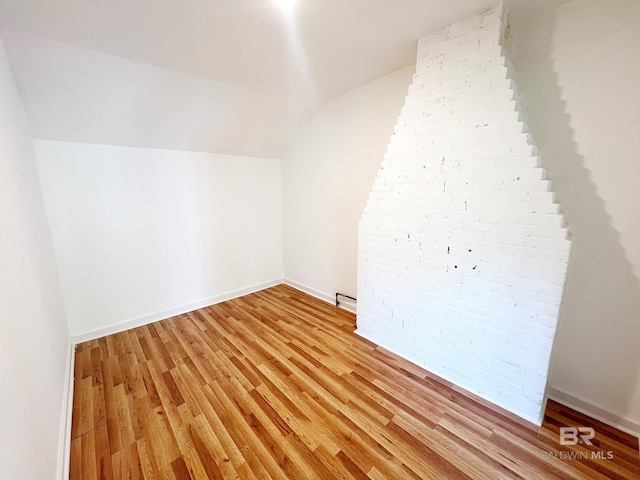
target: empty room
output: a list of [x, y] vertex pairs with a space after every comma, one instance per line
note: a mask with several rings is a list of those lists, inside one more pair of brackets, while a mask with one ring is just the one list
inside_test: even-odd
[[162, 1], [0, 0], [0, 449], [0, 480], [74, 479], [640, 479], [640, 159], [635, 141], [640, 137], [640, 4], [637, 0], [231, 0]]

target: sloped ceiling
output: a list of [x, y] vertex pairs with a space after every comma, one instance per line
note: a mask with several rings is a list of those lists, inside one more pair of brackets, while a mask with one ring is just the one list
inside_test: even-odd
[[279, 157], [307, 119], [324, 103], [351, 89], [414, 62], [416, 44], [418, 37], [495, 5], [495, 0], [298, 0], [292, 13], [284, 14], [272, 0], [198, 0], [176, 1], [138, 0], [127, 2], [105, 0], [5, 0], [0, 3], [0, 31], [35, 137], [53, 140], [209, 151], [242, 155]]

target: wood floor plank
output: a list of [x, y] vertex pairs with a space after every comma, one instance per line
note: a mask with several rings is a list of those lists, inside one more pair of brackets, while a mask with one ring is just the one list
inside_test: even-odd
[[114, 453], [111, 458], [111, 461], [115, 480], [121, 479], [140, 480], [144, 478], [142, 473], [141, 464], [140, 465], [137, 443], [134, 443], [127, 448]]
[[256, 433], [258, 427], [251, 419], [247, 421], [235, 403], [225, 393], [217, 381], [205, 388], [205, 393], [226, 426], [229, 433], [234, 439], [246, 460], [250, 463], [254, 458], [253, 469], [257, 472], [264, 472], [264, 478], [287, 478], [280, 468], [262, 439]]
[[[469, 479], [640, 479], [638, 439], [550, 400], [543, 426], [538, 427], [496, 407], [355, 334], [355, 316], [285, 285], [279, 286], [76, 346], [73, 414], [71, 432], [71, 479], [203, 479], [224, 478], [251, 479]], [[560, 445], [559, 431], [564, 426], [595, 428], [593, 445]]]
[[114, 479], [109, 441], [106, 425], [101, 425], [93, 430], [73, 439], [71, 443], [71, 448], [72, 456], [77, 460], [70, 465], [70, 479], [103, 480], [110, 480]]

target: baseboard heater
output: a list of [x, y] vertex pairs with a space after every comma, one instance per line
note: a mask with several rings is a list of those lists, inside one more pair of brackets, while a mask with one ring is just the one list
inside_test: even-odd
[[345, 294], [337, 293], [335, 295], [335, 306], [338, 307], [339, 307], [340, 302], [340, 298], [346, 298], [354, 301], [357, 302], [357, 299], [351, 296]]

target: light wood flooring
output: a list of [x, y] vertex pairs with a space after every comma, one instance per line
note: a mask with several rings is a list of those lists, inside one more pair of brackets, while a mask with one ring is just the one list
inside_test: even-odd
[[[551, 401], [540, 429], [476, 398], [441, 379], [354, 334], [355, 316], [282, 284], [254, 294], [79, 345], [76, 351], [70, 478], [75, 479], [285, 479], [454, 479], [463, 478], [486, 479], [510, 478], [543, 479], [640, 479], [637, 439]], [[559, 446], [560, 426], [584, 426], [596, 429], [593, 445]]]

